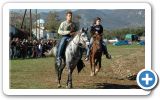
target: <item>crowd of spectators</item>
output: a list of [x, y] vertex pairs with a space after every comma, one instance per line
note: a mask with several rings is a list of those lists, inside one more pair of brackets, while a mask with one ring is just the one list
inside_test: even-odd
[[10, 59], [19, 59], [19, 58], [23, 59], [30, 58], [36, 58], [45, 57], [45, 54], [43, 54], [49, 50], [51, 50], [54, 44], [54, 40], [51, 39], [47, 40], [43, 39], [37, 40], [30, 40], [24, 39], [22, 40], [18, 38], [12, 38], [10, 41], [10, 51], [9, 49], [10, 55]]

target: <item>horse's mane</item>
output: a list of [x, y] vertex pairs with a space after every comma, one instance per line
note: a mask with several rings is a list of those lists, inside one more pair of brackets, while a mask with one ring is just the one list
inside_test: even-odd
[[68, 42], [66, 46], [66, 49], [72, 40], [73, 42], [73, 39], [81, 32], [79, 31], [75, 32], [76, 34], [73, 36], [71, 38]]

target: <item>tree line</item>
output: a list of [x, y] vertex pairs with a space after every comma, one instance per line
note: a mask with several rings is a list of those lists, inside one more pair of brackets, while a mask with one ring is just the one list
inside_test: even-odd
[[[126, 37], [124, 36], [129, 33], [138, 35], [139, 36], [144, 36], [145, 34], [145, 27], [143, 26], [139, 27], [133, 27], [114, 29], [110, 30], [108, 29], [104, 29], [104, 38], [110, 39], [117, 38], [121, 40], [122, 40]], [[54, 11], [50, 11], [47, 16], [45, 20], [45, 26], [44, 24], [45, 30], [47, 30], [49, 32], [56, 33], [57, 33], [57, 32], [59, 27], [62, 20], [59, 15], [58, 12]], [[22, 22], [23, 16], [23, 12], [17, 12], [11, 11], [10, 14], [10, 23], [16, 27], [20, 29], [22, 27], [20, 27]], [[36, 25], [34, 23], [37, 19], [41, 18], [40, 13], [36, 14], [35, 11], [32, 11], [32, 24], [33, 22], [32, 27], [35, 28], [36, 28]], [[25, 14], [27, 15], [24, 21], [24, 25], [23, 28], [27, 31], [29, 32], [30, 23], [29, 18], [29, 14]], [[81, 16], [79, 15], [74, 15], [73, 18], [74, 22], [76, 22], [77, 26], [80, 26], [80, 22]], [[56, 37], [56, 38], [60, 38], [61, 37], [57, 34]], [[64, 16], [65, 18], [65, 13]]]

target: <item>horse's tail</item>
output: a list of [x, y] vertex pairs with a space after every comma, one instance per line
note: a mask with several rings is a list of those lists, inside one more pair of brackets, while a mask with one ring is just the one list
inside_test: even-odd
[[56, 52], [57, 48], [55, 47], [52, 48], [52, 49], [47, 52], [44, 53], [44, 55], [48, 57], [49, 56], [50, 56], [53, 57], [51, 56], [55, 57], [56, 56]]
[[77, 64], [77, 69], [78, 73], [81, 72], [81, 71], [85, 66], [84, 62], [80, 59]]

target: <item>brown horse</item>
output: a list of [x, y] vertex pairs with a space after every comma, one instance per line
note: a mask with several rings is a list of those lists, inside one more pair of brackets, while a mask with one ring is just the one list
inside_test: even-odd
[[[101, 67], [101, 63], [102, 51], [101, 42], [102, 36], [98, 34], [97, 34], [93, 36], [93, 42], [90, 53], [90, 60], [91, 72], [91, 76], [92, 76], [96, 75], [99, 71]], [[97, 64], [99, 64], [99, 67], [97, 67]]]

